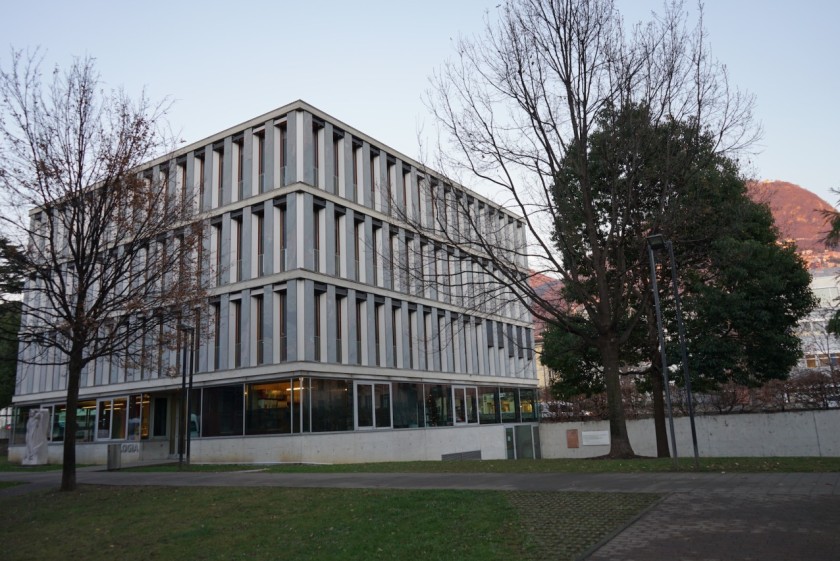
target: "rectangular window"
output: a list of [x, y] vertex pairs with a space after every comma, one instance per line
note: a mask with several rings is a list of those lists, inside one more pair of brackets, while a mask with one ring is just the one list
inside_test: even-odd
[[336, 340], [334, 346], [336, 350], [336, 361], [339, 363], [343, 363], [343, 307], [345, 298], [338, 296], [335, 300], [336, 334]]
[[264, 364], [265, 359], [264, 346], [263, 311], [263, 297], [260, 295], [252, 298], [252, 308], [254, 320], [254, 327], [256, 360], [256, 364], [260, 365]]
[[245, 425], [245, 434], [288, 434], [292, 432], [292, 420], [295, 414], [296, 405], [293, 399], [292, 381], [281, 381], [261, 384], [248, 384], [246, 394]]
[[378, 158], [372, 150], [369, 161], [370, 181], [370, 190], [369, 188], [370, 196], [370, 208], [375, 209], [377, 208], [376, 201], [376, 181], [377, 175], [376, 171]]
[[198, 171], [196, 175], [198, 179], [198, 210], [204, 210], [205, 206], [204, 198], [205, 194], [205, 161], [203, 156], [199, 157], [195, 157], [195, 166], [197, 166]]
[[402, 330], [398, 330], [401, 309], [397, 307], [392, 307], [392, 326], [391, 331], [392, 335], [391, 339], [392, 351], [392, 363], [389, 365], [396, 368], [401, 366], [401, 360], [398, 360], [398, 337], [399, 333], [402, 333]]
[[355, 305], [356, 335], [356, 339], [355, 343], [356, 347], [356, 364], [362, 364], [362, 331], [364, 327], [364, 324], [362, 320], [363, 316], [363, 301], [357, 300]]
[[215, 188], [215, 206], [221, 206], [223, 203], [223, 189], [224, 167], [224, 151], [223, 150], [214, 150], [214, 156], [216, 161]]
[[322, 331], [321, 309], [322, 311], [321, 301], [324, 293], [315, 292], [314, 301], [314, 361], [321, 361]]
[[244, 183], [245, 173], [244, 167], [245, 163], [244, 154], [244, 148], [243, 141], [240, 140], [234, 143], [237, 158], [236, 181], [236, 186], [237, 200], [243, 200], [245, 197], [245, 187]]
[[519, 422], [518, 414], [518, 391], [514, 388], [500, 388], [499, 395], [499, 400], [501, 415], [501, 420], [503, 423], [514, 422]]
[[392, 424], [391, 417], [390, 383], [372, 383], [356, 382], [356, 394], [357, 428], [362, 429], [390, 428]]
[[266, 192], [265, 177], [265, 156], [264, 152], [265, 148], [265, 138], [263, 133], [255, 134], [255, 149], [257, 160], [258, 188], [259, 193], [263, 193]]
[[335, 194], [339, 193], [340, 172], [341, 140], [341, 136], [333, 136], [333, 175], [331, 185], [331, 192]]
[[221, 339], [221, 307], [220, 303], [212, 303], [214, 325], [213, 336], [214, 345], [213, 348], [213, 365], [216, 370], [221, 370], [222, 366], [220, 363]]
[[319, 177], [321, 161], [320, 151], [319, 134], [320, 127], [313, 125], [312, 132], [313, 167], [312, 185], [317, 187], [319, 184]]
[[287, 133], [287, 127], [285, 122], [277, 127], [278, 160], [279, 178], [279, 184], [281, 187], [286, 185], [290, 182], [288, 178]]
[[453, 425], [452, 407], [452, 393], [450, 385], [438, 384], [427, 384], [425, 387], [425, 400], [426, 426], [449, 426]]
[[285, 292], [280, 292], [276, 294], [277, 302], [277, 329], [278, 351], [278, 360], [282, 362], [287, 360], [287, 356], [286, 307], [286, 300], [287, 296]]
[[382, 362], [381, 343], [381, 330], [380, 325], [383, 305], [379, 304], [374, 304], [374, 329], [375, 355], [375, 364], [378, 366], [383, 366]]
[[475, 387], [454, 387], [455, 424], [472, 424], [478, 422], [477, 391]]
[[355, 273], [354, 280], [361, 281], [362, 277], [360, 269], [361, 249], [361, 241], [363, 233], [364, 222], [354, 222], [354, 237], [353, 244], [354, 242], [355, 268]]
[[312, 234], [313, 246], [313, 269], [317, 272], [321, 272], [320, 262], [321, 254], [321, 237], [320, 233], [321, 227], [321, 210], [316, 207], [313, 214], [313, 230]]
[[499, 395], [498, 388], [494, 387], [479, 387], [478, 392], [479, 416], [481, 424], [493, 424], [501, 422], [499, 403]]
[[254, 213], [254, 231], [256, 255], [256, 276], [263, 276], [265, 273], [265, 258], [264, 253], [265, 249], [264, 228], [264, 217], [262, 213]]
[[232, 230], [233, 228], [234, 243], [232, 244], [234, 249], [234, 255], [232, 255], [234, 270], [233, 274], [231, 276], [231, 282], [237, 282], [243, 280], [242, 260], [243, 254], [243, 238], [242, 217], [241, 216], [231, 220]]
[[233, 324], [234, 346], [234, 368], [239, 368], [242, 364], [242, 309], [241, 302], [237, 301], [231, 301], [231, 308]]
[[217, 286], [223, 284], [223, 279], [224, 269], [222, 261], [222, 252], [223, 254], [222, 245], [222, 227], [221, 222], [212, 226], [211, 238], [212, 236], [214, 244], [214, 259], [216, 283]]
[[311, 432], [324, 432], [353, 430], [353, 382], [349, 380], [337, 380], [312, 378], [310, 392], [311, 416]]
[[203, 392], [201, 424], [201, 433], [203, 437], [243, 435], [243, 386], [239, 384], [227, 386], [205, 388]]
[[393, 383], [393, 428], [416, 428], [425, 426], [425, 416], [423, 396], [423, 384], [405, 383]]
[[341, 224], [341, 214], [335, 214], [334, 217], [333, 225], [335, 245], [334, 266], [334, 276], [341, 276], [341, 260], [343, 236], [341, 235], [342, 231]]
[[287, 250], [286, 246], [287, 242], [286, 227], [286, 208], [283, 206], [277, 206], [275, 209], [275, 215], [277, 226], [277, 246], [278, 250], [277, 255], [277, 262], [275, 266], [275, 272], [283, 272], [287, 270]]

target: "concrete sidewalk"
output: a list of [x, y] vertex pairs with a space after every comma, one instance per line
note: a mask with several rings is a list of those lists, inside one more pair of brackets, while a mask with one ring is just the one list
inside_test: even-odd
[[[535, 474], [419, 474], [397, 473], [287, 474], [267, 473], [259, 469], [235, 472], [110, 472], [96, 467], [79, 469], [77, 483], [84, 485], [209, 486], [245, 486], [425, 489], [478, 489], [512, 491], [581, 491], [627, 493], [659, 493], [666, 497], [585, 557], [591, 561], [672, 560], [812, 560], [840, 558], [840, 473], [780, 473], [776, 474], [706, 473], [586, 474], [545, 473]], [[0, 497], [58, 487], [61, 473], [51, 472], [0, 472], [0, 481], [24, 481], [29, 484], [0, 490]]]

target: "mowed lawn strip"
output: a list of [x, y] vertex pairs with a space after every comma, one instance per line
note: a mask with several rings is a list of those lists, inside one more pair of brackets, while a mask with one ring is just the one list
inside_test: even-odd
[[39, 559], [140, 560], [320, 559], [449, 560], [572, 559], [652, 503], [656, 496], [595, 493], [515, 493], [496, 491], [437, 491], [245, 488], [82, 487], [74, 493], [47, 492], [0, 499], [0, 537], [5, 561], [30, 559], [36, 543]]
[[[218, 464], [194, 464], [183, 468], [192, 471], [234, 471], [260, 469], [276, 473], [553, 473], [643, 473], [695, 471], [693, 458], [680, 458], [676, 467], [670, 458], [638, 458], [629, 460], [585, 459], [501, 460], [441, 461], [317, 465], [307, 464], [274, 464], [252, 465]], [[797, 457], [737, 458], [700, 458], [698, 472], [733, 472], [746, 473], [791, 472], [840, 472], [840, 457]], [[166, 465], [130, 468], [135, 471], [178, 471], [177, 463]]]

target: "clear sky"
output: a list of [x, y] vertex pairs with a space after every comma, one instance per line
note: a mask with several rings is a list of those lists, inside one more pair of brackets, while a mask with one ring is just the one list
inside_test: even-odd
[[[214, 1], [191, 2], [148, 0], [143, 2], [78, 0], [5, 2], [0, 17], [0, 37], [5, 44], [21, 48], [40, 46], [47, 50], [47, 62], [66, 66], [73, 55], [93, 55], [104, 81], [133, 93], [145, 87], [152, 98], [170, 97], [174, 102], [168, 119], [184, 140], [190, 143], [300, 98], [413, 158], [419, 157], [418, 130], [429, 131], [434, 125], [421, 99], [431, 73], [453, 52], [453, 39], [480, 33], [486, 12], [493, 18], [500, 0], [338, 0]], [[705, 3], [706, 23], [714, 55], [728, 66], [733, 83], [757, 96], [756, 116], [765, 132], [750, 165], [758, 178], [787, 180], [813, 191], [834, 205], [838, 199], [828, 189], [840, 187], [840, 114], [836, 105], [840, 84], [840, 33], [836, 32], [840, 3], [827, 0], [712, 0]], [[658, 0], [615, 0], [627, 23], [645, 19], [663, 4]], [[0, 61], [8, 61], [8, 50], [0, 50]]]

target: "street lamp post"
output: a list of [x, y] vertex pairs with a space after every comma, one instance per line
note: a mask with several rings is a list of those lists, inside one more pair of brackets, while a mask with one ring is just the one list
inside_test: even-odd
[[699, 457], [690, 377], [688, 366], [684, 327], [681, 310], [676, 263], [672, 241], [666, 240], [660, 233], [648, 237], [647, 241], [651, 270], [652, 287], [654, 294], [654, 302], [656, 310], [663, 374], [666, 384], [665, 388], [667, 399], [670, 422], [672, 444], [676, 461], [676, 450], [670, 396], [666, 374], [667, 364], [665, 353], [664, 332], [656, 278], [654, 250], [667, 249], [671, 267], [672, 289], [674, 294], [675, 308], [681, 355], [681, 359], [689, 410], [689, 416], [693, 447], [695, 468], [698, 467]]
[[673, 461], [676, 466], [678, 456], [675, 435], [668, 375], [663, 324], [658, 289], [658, 285], [655, 265], [656, 263], [654, 251], [664, 247], [664, 238], [660, 235], [655, 235], [647, 238], [647, 243], [651, 274], [651, 282], [657, 323], [661, 362], [662, 373], [670, 431], [670, 437], [673, 456]]
[[[183, 344], [182, 375], [181, 402], [182, 421], [179, 425], [180, 432], [179, 443], [179, 469], [183, 466], [184, 460], [184, 453], [186, 450], [186, 462], [188, 466], [190, 461], [191, 427], [190, 428], [191, 408], [191, 398], [193, 383], [193, 379], [194, 365], [193, 365], [195, 334], [194, 328], [180, 323], [177, 328], [186, 335], [189, 335], [189, 344]], [[189, 384], [187, 385], [188, 357], [189, 359]]]
[[691, 429], [695, 468], [698, 468], [699, 456], [695, 422], [694, 414], [692, 390], [688, 364], [684, 325], [682, 316], [678, 284], [677, 271], [676, 263], [672, 243], [668, 240], [667, 245], [668, 249], [672, 275], [672, 281], [675, 303], [675, 310], [678, 328], [678, 332], [681, 354], [681, 359], [689, 411], [690, 427]]

